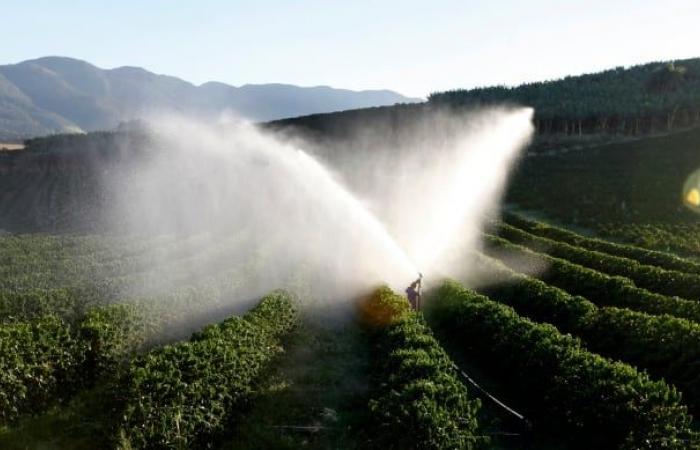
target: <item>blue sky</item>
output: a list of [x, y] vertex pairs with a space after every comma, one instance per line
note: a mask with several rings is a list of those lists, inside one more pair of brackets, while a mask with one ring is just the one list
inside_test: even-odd
[[76, 0], [70, 1], [0, 0], [0, 16], [3, 25], [0, 43], [0, 65], [48, 55], [61, 55], [84, 59], [105, 69], [130, 64], [198, 83], [214, 80], [233, 84], [283, 82], [307, 86], [324, 85], [354, 89], [390, 88], [411, 96], [424, 96], [431, 92], [453, 88], [535, 81], [642, 62], [700, 56], [700, 0], [574, 1], [561, 0], [423, 1], [339, 1], [301, 0], [278, 1]]

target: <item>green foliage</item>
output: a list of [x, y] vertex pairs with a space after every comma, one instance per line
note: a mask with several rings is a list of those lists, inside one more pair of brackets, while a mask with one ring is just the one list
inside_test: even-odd
[[496, 260], [476, 254], [473, 260], [474, 268], [481, 274], [488, 274], [488, 283], [479, 288], [480, 292], [487, 296], [512, 306], [518, 313], [536, 321], [540, 321], [550, 323], [565, 331], [577, 330], [584, 326], [596, 315], [598, 308], [591, 302], [580, 296], [571, 296], [566, 292], [537, 279], [526, 276], [510, 269]]
[[148, 334], [145, 328], [142, 314], [135, 305], [115, 304], [90, 310], [80, 324], [78, 332], [79, 339], [86, 349], [86, 359], [81, 370], [85, 379], [96, 379], [99, 375], [117, 370], [123, 361], [142, 347]]
[[597, 225], [600, 234], [629, 242], [646, 248], [672, 252], [697, 258], [700, 254], [700, 224], [695, 222], [687, 223], [666, 223], [662, 222], [646, 223], [630, 223], [608, 222]]
[[493, 283], [482, 291], [489, 296], [511, 306], [520, 314], [534, 320], [550, 323], [563, 332], [571, 333], [582, 338], [589, 349], [647, 370], [654, 376], [662, 377], [681, 389], [688, 404], [700, 412], [700, 366], [694, 363], [700, 359], [700, 324], [666, 315], [656, 316], [613, 307], [598, 308], [585, 298], [573, 296], [562, 290], [548, 285], [539, 280], [516, 273], [496, 262], [481, 259], [481, 264], [486, 267], [480, 270], [491, 272]]
[[[0, 422], [11, 422], [23, 415], [44, 413], [51, 405], [69, 400], [79, 390], [92, 387], [96, 381], [104, 382], [117, 373], [125, 361], [146, 344], [153, 345], [157, 339], [181, 339], [188, 329], [178, 325], [189, 317], [188, 326], [198, 323], [191, 321], [192, 311], [200, 311], [203, 303], [213, 308], [227, 301], [260, 258], [252, 258], [249, 265], [236, 266], [222, 273], [208, 273], [212, 263], [220, 265], [218, 258], [229, 256], [237, 236], [220, 241], [215, 249], [205, 248], [202, 256], [202, 238], [198, 235], [175, 241], [170, 236], [151, 238], [96, 236], [35, 236], [0, 236], [0, 333], [7, 332], [0, 345], [10, 348], [29, 346], [29, 356], [13, 357], [0, 355], [6, 383], [0, 386], [0, 396], [8, 400], [1, 407]], [[125, 286], [144, 286], [144, 294], [135, 298], [124, 298]], [[206, 273], [197, 284], [183, 284], [193, 273], [193, 265]], [[30, 347], [36, 339], [52, 343], [53, 353]], [[59, 324], [49, 330], [45, 326], [34, 328], [48, 320], [47, 315]], [[42, 382], [32, 382], [31, 378], [40, 368]], [[210, 322], [213, 318], [202, 315], [196, 318], [202, 322]], [[104, 306], [109, 300], [119, 302]]]
[[628, 279], [617, 276], [612, 276], [570, 262], [566, 260], [535, 252], [525, 247], [517, 245], [497, 236], [485, 235], [487, 246], [485, 251], [496, 257], [502, 256], [502, 251], [507, 251], [515, 260], [504, 259], [504, 262], [516, 270], [531, 273], [546, 283], [573, 294], [582, 296], [600, 306], [617, 306], [656, 315], [666, 314], [700, 323], [700, 302], [656, 294], [637, 287]]
[[[476, 414], [480, 406], [479, 400], [470, 400], [466, 388], [459, 379], [454, 364], [433, 336], [419, 313], [406, 312], [397, 320], [374, 333], [375, 359], [374, 376], [377, 385], [370, 401], [370, 408], [373, 440], [371, 444], [372, 448], [406, 449], [472, 449], [482, 440], [475, 437], [477, 426]], [[393, 295], [395, 303], [406, 300], [384, 289], [380, 295], [385, 298]]]
[[429, 104], [457, 107], [470, 107], [487, 104], [516, 104], [535, 108], [537, 129], [541, 133], [581, 134], [594, 132], [636, 134], [661, 130], [665, 131], [680, 126], [687, 126], [698, 122], [700, 98], [700, 59], [678, 60], [678, 64], [652, 63], [636, 66], [626, 69], [621, 67], [597, 73], [578, 76], [569, 76], [559, 80], [529, 83], [514, 87], [499, 86], [434, 93], [429, 96]]
[[683, 205], [684, 183], [700, 166], [700, 126], [684, 131], [638, 139], [621, 140], [603, 145], [590, 145], [586, 142], [575, 141], [570, 144], [560, 144], [548, 149], [536, 143], [519, 162], [510, 180], [506, 198], [508, 203], [516, 205], [521, 209], [535, 211], [566, 224], [583, 226], [604, 236], [611, 236], [643, 247], [693, 256], [700, 255], [700, 227], [698, 215]]
[[401, 320], [403, 316], [410, 311], [410, 306], [406, 298], [395, 294], [388, 286], [381, 286], [373, 291], [371, 294], [361, 299], [359, 305], [360, 319], [366, 325], [372, 328], [383, 327]]
[[446, 282], [438, 289], [431, 303], [430, 317], [450, 337], [461, 344], [466, 354], [481, 366], [504, 379], [521, 398], [526, 415], [532, 418], [534, 425], [557, 430], [584, 448], [645, 449], [671, 448], [684, 449], [697, 444], [697, 437], [690, 430], [690, 418], [675, 389], [660, 381], [653, 381], [646, 375], [625, 364], [613, 362], [585, 350], [577, 339], [561, 334], [551, 325], [534, 323], [517, 315], [513, 309], [467, 290], [453, 282]]
[[633, 259], [641, 264], [656, 266], [665, 270], [678, 271], [693, 274], [700, 274], [700, 264], [693, 261], [663, 252], [650, 250], [631, 245], [620, 244], [596, 238], [586, 237], [560, 227], [530, 220], [514, 214], [504, 214], [504, 222], [538, 236], [551, 239], [593, 251], [603, 252], [615, 256]]
[[83, 302], [72, 290], [61, 288], [44, 290], [40, 289], [18, 290], [0, 290], [0, 322], [8, 322], [30, 320], [51, 314], [67, 319], [81, 316], [83, 306]]
[[141, 328], [141, 317], [133, 306], [114, 305], [101, 308], [93, 308], [77, 325], [73, 325], [54, 315], [37, 316], [30, 321], [14, 321], [0, 325], [0, 424], [13, 422], [25, 414], [35, 414], [43, 412], [54, 403], [69, 399], [77, 390], [91, 386], [98, 378], [115, 370], [122, 361], [142, 344], [145, 336]]
[[690, 299], [700, 300], [700, 275], [662, 269], [654, 266], [641, 264], [632, 259], [615, 256], [597, 251], [590, 250], [550, 239], [537, 236], [506, 224], [499, 224], [498, 229], [498, 234], [512, 242], [523, 245], [535, 251], [542, 252], [563, 259], [612, 275], [622, 276], [630, 279], [639, 287], [662, 294]]
[[21, 322], [0, 325], [0, 424], [12, 423], [22, 415], [41, 412], [58, 399], [66, 396], [75, 391], [82, 383], [78, 370], [83, 358], [83, 348], [71, 333], [68, 325], [55, 316], [48, 316], [29, 322]]
[[663, 378], [677, 387], [682, 391], [686, 403], [691, 406], [693, 412], [700, 411], [700, 367], [697, 363], [700, 359], [700, 325], [669, 316], [650, 316], [629, 310], [611, 307], [600, 309], [594, 320], [589, 323], [587, 327], [578, 332], [591, 350], [623, 360], [645, 369], [653, 376]]
[[120, 433], [131, 448], [208, 448], [214, 438], [222, 433], [230, 426], [235, 414], [247, 404], [255, 394], [255, 382], [272, 359], [281, 352], [280, 339], [298, 323], [298, 316], [294, 302], [287, 293], [275, 292], [263, 298], [259, 305], [242, 318], [232, 317], [217, 325], [211, 325], [194, 335], [190, 341], [163, 347], [134, 359], [119, 384], [116, 394], [121, 397], [123, 416]]
[[[261, 263], [264, 259], [255, 254], [247, 258], [235, 256], [241, 263], [230, 266], [232, 252], [240, 252], [240, 244], [245, 237], [244, 233], [234, 234], [218, 239], [208, 234], [197, 234], [175, 239], [171, 236], [143, 237], [106, 236], [102, 237], [14, 236], [0, 237], [0, 258], [6, 263], [0, 265], [0, 322], [30, 320], [48, 314], [54, 314], [75, 325], [81, 321], [90, 309], [107, 304], [131, 304], [136, 306], [149, 324], [144, 324], [151, 345], [156, 337], [161, 341], [186, 338], [190, 331], [178, 325], [188, 320], [195, 328], [216, 319], [199, 314], [203, 303], [213, 310], [230, 304], [229, 298]], [[198, 314], [199, 323], [191, 323], [192, 314]]]

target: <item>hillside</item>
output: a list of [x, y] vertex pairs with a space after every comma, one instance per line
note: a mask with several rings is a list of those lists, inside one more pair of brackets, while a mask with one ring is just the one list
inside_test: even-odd
[[[698, 216], [683, 206], [683, 186], [686, 180], [700, 165], [700, 129], [592, 145], [571, 144], [544, 151], [536, 148], [528, 150], [513, 173], [506, 201], [515, 206], [542, 213], [565, 222], [574, 223], [596, 230], [651, 223], [694, 228]], [[25, 151], [0, 152], [0, 229], [12, 230], [43, 229], [70, 229], [87, 225], [83, 215], [90, 211], [99, 199], [93, 195], [99, 179], [98, 173], [119, 158], [134, 158], [133, 154], [125, 154], [120, 143], [125, 139], [132, 139], [128, 130], [115, 133], [91, 133], [86, 135], [60, 136], [29, 140]], [[374, 144], [390, 147], [406, 137], [405, 130], [413, 128], [417, 121], [430, 122], [430, 105], [407, 105], [400, 107], [386, 107], [292, 119], [270, 123], [268, 127], [280, 133], [301, 135], [311, 146], [310, 150], [328, 164], [341, 165], [345, 155], [358, 151], [372, 151]], [[352, 135], [364, 127], [377, 135], [366, 135], [359, 143]], [[354, 180], [361, 191], [361, 180]], [[685, 231], [677, 230], [679, 235], [689, 234]]]
[[685, 184], [692, 177], [697, 180], [700, 161], [700, 58], [670, 63], [659, 62], [513, 87], [495, 87], [435, 93], [424, 104], [377, 108], [329, 114], [319, 114], [276, 121], [274, 127], [289, 128], [321, 140], [342, 141], [349, 138], [352, 130], [382, 123], [387, 137], [391, 138], [400, 124], [409, 123], [436, 111], [456, 111], [494, 104], [516, 104], [534, 107], [537, 135], [514, 171], [506, 197], [509, 206], [618, 239], [627, 240], [646, 247], [695, 256], [700, 255], [700, 227], [697, 215], [684, 206]]
[[692, 223], [698, 221], [698, 216], [683, 206], [683, 186], [687, 178], [700, 167], [700, 128], [668, 135], [620, 142], [580, 149], [565, 148], [524, 158], [513, 178], [509, 200], [534, 210], [546, 211], [562, 219], [590, 226], [607, 222], [637, 223], [641, 222]]
[[[533, 107], [539, 145], [556, 139], [555, 146], [563, 139], [574, 140], [603, 136], [607, 139], [623, 136], [636, 136], [662, 133], [689, 128], [700, 124], [700, 58], [670, 62], [654, 62], [626, 68], [620, 67], [600, 72], [519, 85], [514, 87], [498, 86], [437, 92], [430, 95], [427, 103], [408, 109], [447, 110], [471, 109], [486, 105], [516, 105]], [[279, 121], [280, 125], [297, 127], [326, 134], [340, 130], [338, 123], [360, 122], [382, 116], [402, 115], [406, 108], [374, 108], [358, 111], [311, 115]]]
[[[687, 241], [696, 231], [697, 216], [682, 205], [683, 183], [699, 166], [700, 131], [681, 120], [675, 122], [671, 133], [665, 128], [640, 130], [638, 137], [619, 133], [612, 126], [606, 129], [582, 127], [580, 135], [539, 128], [540, 133], [515, 172], [506, 199], [513, 206], [539, 212], [553, 218], [647, 246], [686, 253], [700, 251], [700, 243]], [[0, 181], [0, 229], [13, 230], [36, 229], [69, 229], [86, 223], [77, 217], [90, 211], [95, 203], [105, 201], [90, 194], [98, 178], [93, 174], [115, 149], [122, 133], [31, 140], [25, 152], [0, 155], [0, 172], [4, 175]], [[429, 102], [368, 108], [331, 113], [315, 114], [267, 122], [266, 128], [285, 134], [301, 135], [317, 156], [333, 166], [348, 152], [372, 151], [373, 142], [390, 148], [406, 136], [404, 131], [428, 122], [446, 111], [475, 108], [474, 102], [445, 105], [437, 93]], [[657, 99], [677, 99], [690, 108], [696, 108], [697, 60], [678, 61], [673, 68], [686, 67], [679, 87], [667, 86], [667, 91], [651, 89], [650, 80], [656, 79], [670, 67], [663, 62], [508, 89], [498, 88], [444, 94], [451, 98], [467, 97], [486, 92], [508, 94], [513, 98], [532, 94], [528, 105], [540, 105], [539, 120], [545, 115], [566, 112], [565, 101], [557, 111], [557, 99], [575, 98], [585, 108], [595, 106], [595, 93], [607, 93], [606, 102], [599, 106], [612, 114], [629, 106], [620, 95], [614, 95], [622, 84]], [[640, 100], [636, 111], [653, 116], [654, 104]], [[226, 90], [227, 86], [209, 83], [198, 88], [205, 90]], [[102, 86], [95, 80], [91, 92], [99, 92]], [[635, 229], [640, 224], [654, 229], [648, 232]], [[179, 84], [174, 78], [168, 83]], [[116, 69], [129, 72], [136, 69]]]
[[578, 135], [593, 133], [632, 134], [636, 135], [685, 127], [700, 123], [700, 58], [670, 62], [654, 62], [627, 68], [619, 67], [602, 72], [568, 77], [558, 80], [525, 84], [515, 87], [497, 86], [435, 93], [429, 96], [429, 103], [459, 107], [498, 103], [507, 103], [531, 106], [536, 110], [536, 124], [539, 134], [559, 134]]
[[163, 111], [176, 111], [212, 119], [226, 110], [255, 121], [263, 121], [308, 114], [418, 101], [387, 90], [352, 91], [324, 86], [304, 87], [282, 84], [247, 85], [236, 87], [217, 82], [210, 82], [198, 86], [175, 77], [155, 74], [139, 67], [121, 67], [109, 70], [102, 69], [83, 61], [61, 57], [47, 57], [0, 67], [0, 139], [16, 139], [59, 132], [112, 129], [121, 121], [132, 120], [145, 113]]

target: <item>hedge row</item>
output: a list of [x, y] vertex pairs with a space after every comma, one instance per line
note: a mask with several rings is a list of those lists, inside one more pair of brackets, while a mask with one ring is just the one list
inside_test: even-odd
[[80, 324], [73, 325], [56, 316], [50, 315], [38, 318], [31, 321], [0, 324], [0, 425], [12, 423], [23, 415], [40, 413], [46, 410], [50, 405], [67, 399], [79, 389], [91, 386], [98, 377], [113, 372], [126, 358], [143, 344], [143, 333], [138, 333], [139, 316], [133, 307], [121, 304], [90, 310]]
[[79, 317], [84, 314], [88, 298], [77, 295], [75, 290], [63, 288], [45, 290], [43, 289], [17, 290], [0, 290], [0, 323], [32, 320], [48, 315], [54, 315], [66, 319]]
[[94, 380], [105, 374], [114, 374], [124, 363], [129, 357], [144, 348], [154, 331], [151, 327], [151, 323], [147, 321], [139, 307], [127, 304], [117, 304], [90, 309], [79, 325], [78, 334], [81, 344], [85, 350], [81, 371], [81, 377], [86, 380]]
[[70, 328], [60, 319], [54, 316], [48, 316], [31, 322], [21, 322], [0, 325], [0, 424], [11, 423], [23, 415], [42, 412], [51, 404], [55, 402], [63, 395], [75, 390], [78, 368], [82, 362], [83, 350], [79, 342], [71, 332]]
[[684, 258], [658, 251], [650, 250], [631, 245], [615, 243], [601, 239], [586, 237], [565, 229], [540, 222], [532, 221], [511, 213], [506, 213], [503, 218], [505, 222], [515, 227], [522, 229], [535, 235], [566, 243], [589, 250], [603, 252], [612, 255], [633, 259], [642, 264], [656, 266], [667, 270], [678, 271], [693, 274], [700, 274], [700, 264]]
[[505, 258], [504, 262], [515, 270], [530, 273], [549, 284], [560, 288], [574, 295], [580, 295], [601, 306], [616, 306], [657, 315], [666, 314], [700, 323], [700, 302], [657, 294], [637, 287], [627, 278], [607, 275], [598, 271], [572, 263], [566, 260], [535, 252], [525, 247], [495, 236], [485, 235], [486, 253], [499, 258], [505, 250], [513, 258]]
[[696, 222], [678, 222], [672, 223], [656, 221], [652, 223], [638, 223], [608, 222], [595, 224], [595, 228], [602, 235], [625, 240], [637, 246], [668, 252], [673, 252], [685, 256], [696, 258], [700, 255], [700, 225]]
[[456, 342], [461, 343], [466, 355], [495, 376], [500, 377], [516, 392], [522, 405], [521, 409], [534, 421], [534, 426], [556, 430], [583, 448], [630, 449], [685, 449], [697, 444], [697, 437], [690, 429], [691, 419], [676, 390], [661, 381], [653, 381], [646, 375], [625, 364], [611, 361], [584, 349], [578, 340], [568, 335], [562, 335], [550, 324], [537, 324], [519, 316], [513, 309], [470, 291], [453, 282], [446, 282], [436, 290], [432, 298], [429, 318]]
[[118, 434], [123, 446], [134, 448], [209, 448], [215, 438], [231, 425], [236, 413], [243, 409], [254, 395], [256, 381], [273, 358], [281, 352], [280, 339], [298, 324], [298, 316], [293, 298], [283, 292], [274, 292], [263, 298], [259, 305], [242, 317], [232, 317], [218, 324], [209, 326], [194, 335], [190, 341], [162, 347], [134, 359], [117, 385], [118, 408], [123, 412]]
[[571, 295], [562, 290], [521, 274], [516, 273], [496, 261], [484, 258], [478, 260], [482, 271], [491, 272], [491, 283], [481, 290], [490, 297], [511, 306], [519, 313], [533, 320], [550, 323], [562, 331], [581, 337], [589, 349], [647, 370], [655, 377], [662, 377], [676, 386], [682, 391], [688, 404], [696, 411], [700, 411], [700, 365], [695, 363], [700, 360], [700, 324], [666, 315], [656, 316], [613, 307], [599, 308], [584, 298]]
[[627, 277], [639, 287], [662, 294], [696, 300], [700, 300], [700, 275], [666, 270], [653, 266], [641, 264], [632, 259], [615, 256], [600, 252], [588, 250], [550, 239], [536, 236], [506, 224], [501, 224], [498, 228], [498, 235], [515, 243], [524, 245], [531, 249], [541, 252], [598, 270], [607, 274]]
[[538, 279], [530, 277], [514, 271], [498, 260], [481, 254], [475, 254], [472, 263], [474, 272], [479, 274], [484, 281], [477, 287], [478, 292], [490, 298], [506, 304], [512, 307], [520, 314], [538, 322], [547, 322], [566, 332], [580, 329], [595, 316], [599, 308], [595, 304], [580, 296], [573, 296], [563, 290], [548, 284]]
[[470, 399], [466, 387], [460, 380], [454, 364], [433, 336], [419, 313], [410, 312], [406, 299], [393, 293], [388, 287], [377, 290], [370, 301], [382, 304], [392, 303], [403, 307], [404, 311], [390, 324], [374, 328], [372, 333], [374, 366], [372, 376], [376, 380], [369, 406], [370, 412], [370, 423], [374, 428], [370, 434], [375, 437], [371, 443], [372, 448], [400, 449], [473, 449], [482, 439], [475, 437], [477, 426], [476, 414], [480, 407], [479, 399]]

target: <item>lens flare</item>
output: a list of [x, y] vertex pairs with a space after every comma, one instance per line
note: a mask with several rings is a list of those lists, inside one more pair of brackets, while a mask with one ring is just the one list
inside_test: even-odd
[[698, 169], [688, 177], [683, 187], [683, 196], [682, 200], [684, 205], [696, 213], [700, 213], [700, 169]]

